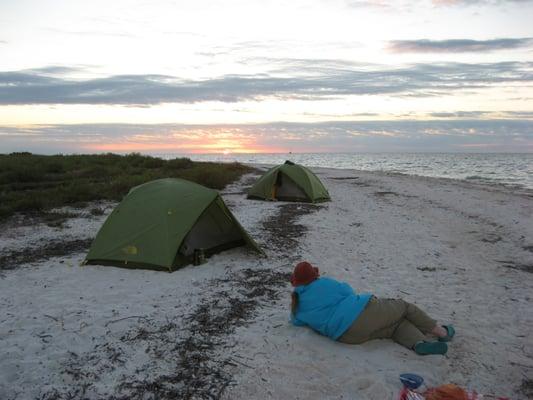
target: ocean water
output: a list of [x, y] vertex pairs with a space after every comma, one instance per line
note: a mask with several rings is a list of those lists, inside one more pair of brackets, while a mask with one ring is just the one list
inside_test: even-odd
[[[394, 172], [413, 175], [450, 178], [489, 184], [503, 185], [514, 188], [520, 188], [533, 189], [533, 153], [521, 153], [517, 154], [501, 153], [482, 154], [478, 153], [330, 153], [297, 153], [291, 154], [283, 153], [263, 154], [190, 154], [180, 155], [199, 161], [233, 162], [265, 164], [279, 164], [289, 159], [294, 162], [311, 167], [327, 167], [331, 168]], [[178, 155], [162, 155], [163, 158], [173, 158]]]

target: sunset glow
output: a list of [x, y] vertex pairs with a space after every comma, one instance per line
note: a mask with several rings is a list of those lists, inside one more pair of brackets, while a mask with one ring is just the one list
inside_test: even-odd
[[112, 2], [52, 0], [45, 2], [25, 0], [0, 5], [0, 152], [28, 150], [38, 152], [124, 152], [251, 153], [256, 152], [463, 151], [467, 148], [483, 151], [532, 151], [533, 141], [533, 2], [397, 0], [392, 2], [298, 0], [288, 3], [275, 0], [213, 2], [206, 0], [192, 2], [163, 0], [155, 2], [117, 0]]
[[156, 142], [151, 138], [142, 139], [138, 137], [133, 137], [131, 141], [117, 142], [98, 144], [88, 144], [83, 147], [87, 152], [114, 152], [121, 153], [140, 152], [163, 153], [189, 153], [193, 154], [197, 153], [201, 154], [206, 153], [221, 153], [227, 155], [234, 153], [267, 153], [286, 152], [285, 148], [260, 146], [250, 142], [244, 143], [238, 139], [199, 139], [195, 137], [185, 141], [179, 141], [173, 140], [162, 142]]

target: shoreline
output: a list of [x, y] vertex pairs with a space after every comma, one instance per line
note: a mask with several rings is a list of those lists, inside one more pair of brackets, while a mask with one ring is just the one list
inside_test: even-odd
[[[523, 195], [529, 197], [533, 197], [533, 188], [528, 188], [527, 186], [519, 184], [514, 185], [510, 184], [495, 182], [481, 182], [474, 179], [467, 179], [438, 176], [434, 176], [406, 173], [408, 172], [401, 172], [381, 170], [367, 170], [351, 168], [318, 167], [309, 167], [312, 171], [325, 170], [351, 171], [354, 173], [368, 173], [389, 176], [407, 177], [434, 180], [440, 180], [444, 182], [463, 184], [467, 185], [471, 185], [480, 189], [494, 189], [510, 193], [511, 194]], [[271, 168], [277, 164], [257, 163], [242, 163], [245, 165], [256, 168]]]
[[498, 184], [503, 183], [512, 187], [518, 185], [528, 189], [533, 189], [533, 182], [531, 178], [533, 161], [533, 154], [529, 153], [297, 153], [261, 154], [191, 155], [187, 156], [199, 161], [233, 162], [267, 164], [279, 164], [288, 159], [299, 164], [312, 168], [327, 168], [350, 169], [375, 172], [393, 172], [432, 177], [438, 177], [480, 182], [490, 184]]
[[[194, 354], [207, 357], [204, 365], [217, 365], [222, 381], [213, 369], [202, 370], [206, 380], [197, 384], [212, 384], [222, 399], [293, 398], [300, 393], [311, 399], [348, 397], [369, 400], [393, 399], [399, 389], [398, 373], [413, 372], [422, 374], [430, 386], [453, 382], [485, 394], [497, 394], [519, 400], [527, 400], [527, 385], [533, 383], [533, 314], [531, 310], [533, 283], [533, 199], [527, 195], [451, 179], [342, 169], [313, 168], [332, 195], [332, 201], [309, 207], [298, 203], [249, 201], [244, 193], [254, 180], [254, 172], [221, 190], [221, 195], [238, 220], [269, 256], [262, 260], [237, 248], [214, 256], [200, 267], [189, 266], [172, 273], [93, 266], [78, 267], [84, 252], [59, 255], [0, 271], [0, 305], [7, 313], [0, 321], [0, 336], [7, 354], [0, 362], [0, 397], [10, 400], [56, 393], [58, 399], [74, 393], [81, 384], [88, 399], [127, 396], [139, 383], [158, 383], [157, 388], [178, 392], [182, 386], [164, 379], [193, 359], [166, 357], [178, 343], [184, 343], [195, 328], [188, 319], [209, 305], [208, 322], [233, 311], [232, 305], [257, 300], [253, 308], [243, 308], [243, 324], [233, 323], [217, 337], [217, 344], [204, 354], [193, 346]], [[290, 272], [294, 263], [304, 258], [319, 266], [322, 272], [349, 283], [359, 292], [368, 292], [387, 297], [400, 297], [416, 303], [439, 321], [455, 323], [458, 333], [446, 357], [421, 357], [389, 341], [374, 341], [358, 346], [343, 345], [317, 335], [308, 329], [292, 327], [287, 321], [290, 286], [277, 278]], [[51, 240], [67, 241], [92, 238], [113, 206], [107, 203], [101, 216], [82, 211], [58, 228], [40, 224], [12, 226], [0, 233], [0, 241], [10, 249], [40, 249]], [[262, 288], [259, 297], [250, 298], [246, 286], [252, 282]], [[245, 274], [258, 270], [257, 278]]]

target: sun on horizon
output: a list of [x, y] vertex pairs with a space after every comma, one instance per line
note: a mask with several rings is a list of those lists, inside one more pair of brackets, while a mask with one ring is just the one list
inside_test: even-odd
[[274, 1], [233, 1], [220, 3], [204, 0], [194, 2], [163, 0], [154, 3], [132, 0], [79, 2], [52, 0], [45, 3], [30, 0], [3, 3], [0, 7], [0, 152], [31, 151], [49, 154], [100, 151], [171, 151], [234, 153], [275, 152], [440, 151], [533, 152], [533, 1], [397, 1], [388, 2], [300, 0], [284, 4]]

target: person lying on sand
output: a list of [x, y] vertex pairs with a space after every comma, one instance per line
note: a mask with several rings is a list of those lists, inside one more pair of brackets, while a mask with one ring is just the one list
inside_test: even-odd
[[[291, 276], [291, 284], [295, 287], [292, 293], [291, 322], [297, 326], [309, 326], [314, 330], [337, 341], [348, 344], [360, 344], [369, 340], [389, 338], [421, 355], [436, 354], [445, 354], [448, 348], [447, 342], [453, 338], [455, 331], [451, 325], [440, 325], [415, 305], [400, 299], [381, 299], [369, 294], [356, 294], [350, 285], [331, 278], [319, 276], [319, 270], [306, 261], [297, 264]], [[426, 341], [427, 333], [436, 336], [438, 340]]]

